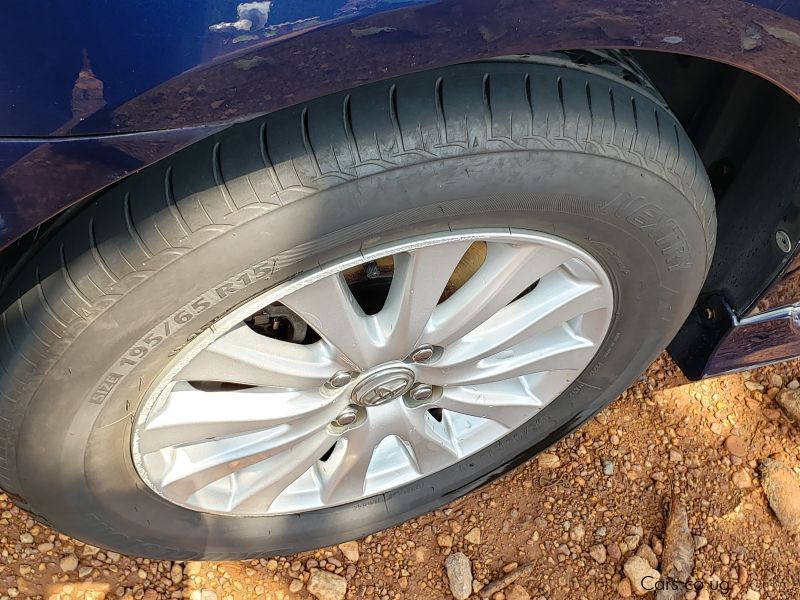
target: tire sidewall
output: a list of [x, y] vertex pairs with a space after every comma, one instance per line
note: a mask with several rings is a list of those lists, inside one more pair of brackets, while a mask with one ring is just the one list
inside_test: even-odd
[[[97, 545], [156, 558], [239, 557], [285, 553], [327, 545], [375, 531], [435, 508], [513, 467], [567, 434], [621, 392], [665, 346], [690, 310], [707, 270], [706, 242], [701, 221], [688, 200], [668, 182], [646, 170], [619, 160], [573, 152], [513, 151], [446, 159], [379, 173], [317, 193], [245, 223], [196, 248], [139, 284], [96, 317], [48, 372], [34, 395], [20, 433], [18, 459], [24, 497], [60, 529]], [[517, 430], [452, 467], [395, 490], [352, 504], [300, 514], [263, 517], [228, 517], [199, 513], [173, 505], [151, 491], [138, 477], [130, 456], [130, 433], [138, 406], [170, 357], [213, 320], [243, 302], [315, 266], [367, 248], [419, 234], [479, 227], [531, 230], [558, 236], [580, 245], [604, 266], [615, 288], [616, 310], [607, 338], [589, 367], [561, 396]], [[122, 376], [117, 366], [147, 336], [171, 321], [172, 329]], [[219, 300], [182, 323], [174, 322], [175, 309], [190, 307], [200, 298]], [[120, 375], [105, 391], [109, 371]]]

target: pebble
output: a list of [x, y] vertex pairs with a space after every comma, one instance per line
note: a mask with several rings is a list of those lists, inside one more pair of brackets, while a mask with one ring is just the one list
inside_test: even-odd
[[752, 486], [752, 482], [750, 476], [745, 469], [740, 469], [733, 473], [732, 481], [737, 488], [744, 489], [750, 488]]
[[762, 461], [760, 470], [762, 486], [770, 506], [782, 525], [791, 532], [800, 531], [800, 483], [792, 470], [780, 461], [768, 458]]
[[599, 564], [602, 564], [606, 562], [607, 556], [606, 548], [601, 544], [596, 544], [590, 548], [589, 553], [592, 558]]
[[353, 563], [357, 563], [360, 557], [359, 546], [358, 541], [349, 541], [338, 545], [344, 556], [347, 560]]
[[724, 445], [727, 451], [734, 456], [741, 458], [744, 458], [747, 454], [747, 446], [743, 439], [736, 435], [730, 435], [725, 440]]
[[800, 424], [800, 389], [790, 390], [792, 389], [787, 389], [780, 392], [776, 398], [776, 402], [788, 417], [797, 424]]
[[560, 458], [556, 454], [550, 453], [543, 453], [538, 456], [538, 463], [540, 467], [545, 468], [554, 468], [559, 467], [561, 463]]
[[695, 550], [705, 547], [708, 543], [707, 538], [701, 535], [694, 535], [693, 538]]
[[308, 592], [313, 596], [319, 600], [344, 600], [347, 590], [347, 582], [345, 578], [327, 571], [318, 569], [312, 569], [306, 587]]
[[465, 536], [465, 540], [470, 543], [477, 545], [481, 543], [481, 531], [479, 527], [473, 527]]
[[636, 555], [646, 560], [652, 569], [658, 569], [658, 558], [653, 550], [650, 546], [646, 544], [642, 544], [636, 552]]
[[457, 552], [448, 556], [445, 562], [445, 567], [449, 583], [450, 591], [453, 597], [457, 600], [466, 600], [472, 593], [473, 574], [470, 560], [462, 552]]
[[295, 594], [302, 590], [303, 586], [303, 582], [297, 579], [293, 579], [290, 584], [289, 586], [289, 590], [290, 592]]
[[506, 600], [530, 600], [530, 595], [525, 588], [518, 584], [514, 584], [514, 585], [510, 587], [505, 596]]
[[34, 541], [34, 537], [30, 534], [31, 533], [25, 532], [20, 535], [20, 542], [24, 544], [32, 544]]
[[437, 544], [441, 547], [445, 548], [449, 548], [453, 546], [454, 539], [452, 535], [448, 533], [437, 534]]
[[[632, 556], [624, 564], [623, 570], [630, 583], [632, 589], [636, 595], [643, 595], [652, 590], [652, 586], [647, 583], [654, 583], [659, 580], [661, 576], [658, 571], [650, 567], [646, 560], [638, 556]], [[643, 580], [650, 590], [643, 588]]]
[[60, 569], [65, 572], [74, 571], [77, 567], [79, 562], [77, 558], [74, 554], [70, 554], [60, 559], [59, 564]]

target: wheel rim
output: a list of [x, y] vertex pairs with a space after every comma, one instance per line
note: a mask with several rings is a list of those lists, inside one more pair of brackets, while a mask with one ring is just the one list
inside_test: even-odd
[[[339, 505], [388, 491], [456, 464], [522, 425], [564, 391], [592, 361], [609, 328], [614, 304], [612, 285], [600, 264], [578, 246], [554, 236], [518, 230], [468, 230], [411, 238], [346, 258], [281, 284], [226, 315], [188, 344], [172, 361], [137, 413], [132, 436], [132, 455], [137, 471], [151, 489], [173, 503], [201, 512], [240, 515], [263, 515], [296, 513]], [[369, 309], [348, 280], [354, 272], [385, 281], [381, 307]], [[292, 340], [271, 338], [253, 324], [267, 318], [267, 334], [288, 324]]]

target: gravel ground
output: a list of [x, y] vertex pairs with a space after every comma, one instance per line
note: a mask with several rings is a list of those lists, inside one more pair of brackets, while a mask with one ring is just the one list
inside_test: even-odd
[[[86, 545], [41, 526], [0, 495], [0, 598], [77, 598], [188, 598], [200, 600], [252, 598], [346, 598], [417, 599], [462, 598], [472, 589], [474, 597], [504, 600], [631, 597], [637, 586], [625, 575], [656, 567], [666, 571], [670, 549], [664, 547], [670, 497], [687, 512], [693, 578], [704, 587], [667, 597], [694, 599], [743, 598], [747, 600], [797, 598], [800, 584], [798, 523], [800, 516], [797, 476], [800, 465], [800, 433], [775, 400], [786, 396], [786, 410], [791, 414], [792, 389], [800, 386], [800, 362], [792, 362], [690, 385], [667, 357], [660, 357], [641, 379], [595, 419], [523, 467], [444, 509], [355, 542], [293, 556], [244, 562], [168, 562], [129, 558]], [[774, 484], [763, 485], [763, 460], [769, 456], [788, 466]]]

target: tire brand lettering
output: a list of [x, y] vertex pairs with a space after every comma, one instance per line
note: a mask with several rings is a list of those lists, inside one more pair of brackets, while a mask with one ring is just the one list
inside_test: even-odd
[[665, 259], [668, 271], [674, 271], [690, 269], [693, 265], [691, 258], [690, 248], [684, 232], [675, 220], [670, 217], [658, 206], [648, 203], [644, 197], [634, 197], [627, 191], [603, 206], [602, 212], [611, 214], [646, 232], [656, 245]]
[[107, 372], [90, 396], [89, 401], [94, 404], [102, 404], [115, 388], [117, 384], [153, 350], [162, 344], [171, 334], [220, 302], [232, 294], [245, 288], [255, 281], [270, 279], [277, 263], [274, 258], [251, 267], [221, 283], [199, 297], [181, 307], [147, 333], [126, 352], [112, 369]]

